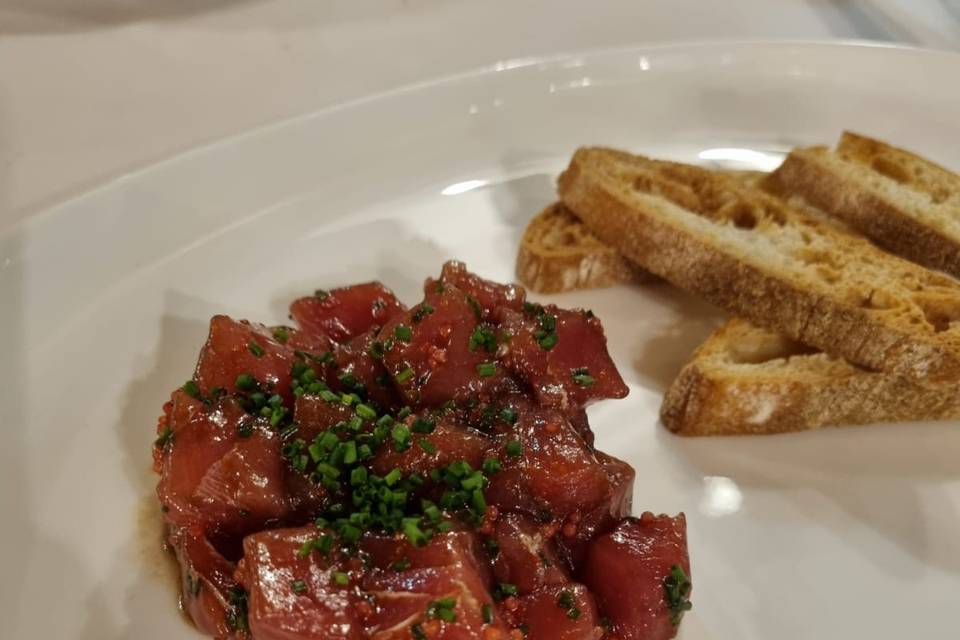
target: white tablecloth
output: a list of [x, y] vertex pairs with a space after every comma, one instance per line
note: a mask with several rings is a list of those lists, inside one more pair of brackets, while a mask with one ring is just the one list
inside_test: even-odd
[[668, 41], [728, 38], [873, 39], [944, 48], [960, 48], [960, 2], [954, 0], [147, 0], [0, 0], [0, 230], [55, 202], [190, 147], [256, 126], [359, 96], [506, 59], [569, 51]]

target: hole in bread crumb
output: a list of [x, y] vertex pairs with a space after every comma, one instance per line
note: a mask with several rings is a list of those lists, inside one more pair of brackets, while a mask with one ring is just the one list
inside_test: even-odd
[[776, 339], [750, 340], [738, 343], [732, 347], [731, 360], [736, 364], [761, 364], [777, 360], [818, 353], [817, 349], [778, 335]]
[[752, 229], [756, 227], [758, 221], [751, 208], [747, 205], [743, 205], [736, 208], [732, 218], [733, 225], [741, 229]]
[[912, 177], [908, 169], [895, 161], [883, 156], [879, 156], [874, 158], [871, 164], [873, 169], [885, 176], [900, 183], [911, 183]]
[[940, 188], [931, 194], [931, 199], [934, 204], [941, 204], [947, 200], [950, 195], [950, 191], [944, 188]]
[[648, 177], [644, 175], [638, 175], [634, 180], [632, 185], [635, 190], [643, 192], [649, 192], [653, 190], [652, 180]]
[[960, 324], [960, 304], [957, 300], [943, 297], [926, 296], [915, 296], [913, 300], [922, 312], [927, 323], [938, 333], [949, 330]]
[[835, 284], [841, 280], [841, 274], [830, 266], [824, 265], [816, 265], [816, 271], [817, 275], [828, 284]]
[[886, 310], [895, 308], [901, 306], [898, 299], [894, 296], [885, 291], [874, 289], [862, 300], [860, 306], [865, 309], [882, 310]]

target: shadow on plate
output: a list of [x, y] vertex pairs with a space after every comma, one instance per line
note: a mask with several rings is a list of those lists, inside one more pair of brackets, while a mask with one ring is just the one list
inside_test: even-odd
[[[878, 533], [892, 545], [929, 566], [960, 574], [960, 539], [955, 534], [960, 528], [955, 486], [960, 482], [960, 430], [956, 422], [877, 425], [821, 430], [784, 435], [705, 438], [681, 438], [668, 433], [662, 425], [657, 425], [660, 443], [682, 457], [705, 478], [727, 478], [748, 493], [774, 492], [810, 522], [835, 527], [837, 537], [850, 536], [849, 526], [824, 511], [824, 503], [833, 505], [847, 516]], [[888, 549], [878, 554], [876, 544], [857, 547], [873, 563], [904, 578], [916, 577], [917, 564], [899, 561]], [[753, 512], [751, 518], [764, 518], [763, 512]]]
[[641, 290], [647, 304], [652, 302], [669, 309], [675, 319], [655, 329], [639, 346], [633, 364], [642, 384], [657, 391], [666, 391], [697, 348], [725, 319], [725, 314], [713, 305], [679, 290], [665, 282], [635, 287]]
[[[178, 615], [178, 574], [175, 562], [163, 545], [162, 523], [154, 491], [157, 477], [152, 470], [152, 444], [156, 436], [156, 423], [171, 392], [191, 375], [197, 354], [206, 337], [208, 326], [202, 319], [224, 311], [205, 301], [175, 291], [166, 293], [158, 341], [152, 353], [143, 356], [142, 375], [129, 384], [120, 418], [115, 427], [127, 479], [141, 497], [137, 510], [130, 515], [137, 521], [129, 529], [134, 535], [113, 553], [114, 565], [106, 572], [108, 585], [113, 582], [110, 575], [129, 576], [131, 567], [136, 567], [136, 574], [127, 590], [122, 607], [126, 614], [122, 620], [117, 620], [112, 612], [117, 607], [109, 602], [115, 587], [105, 585], [93, 589], [87, 608], [89, 615], [79, 634], [80, 638], [92, 640], [107, 637], [128, 637], [135, 628], [139, 638], [167, 638], [172, 630], [179, 637], [188, 637], [191, 625]], [[159, 622], [145, 630], [143, 622], [148, 620]]]

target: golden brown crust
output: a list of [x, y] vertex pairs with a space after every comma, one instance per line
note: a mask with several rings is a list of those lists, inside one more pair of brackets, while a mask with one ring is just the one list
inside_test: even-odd
[[[794, 150], [779, 168], [764, 181], [763, 188], [783, 198], [798, 196], [808, 203], [841, 219], [888, 250], [920, 264], [960, 277], [960, 244], [957, 239], [919, 220], [901, 203], [896, 202], [890, 195], [879, 192], [861, 178], [844, 169], [825, 147], [814, 147]], [[889, 157], [880, 155], [872, 158], [881, 158], [890, 163], [886, 171], [891, 174], [896, 166]], [[855, 137], [858, 145], [865, 144], [864, 139]], [[864, 163], [869, 157], [858, 156]], [[875, 179], [885, 179], [878, 174]], [[865, 141], [874, 145], [876, 141]]]
[[661, 410], [661, 418], [666, 427], [677, 434], [691, 436], [769, 434], [827, 427], [913, 420], [960, 419], [960, 392], [954, 384], [929, 387], [917, 384], [900, 376], [867, 371], [821, 353], [812, 352], [741, 320], [734, 319], [716, 331], [701, 346], [665, 394]]
[[[738, 315], [866, 367], [930, 381], [960, 376], [960, 334], [950, 323], [960, 316], [960, 284], [878, 251], [864, 241], [803, 216], [770, 197], [698, 167], [656, 161], [608, 149], [580, 149], [558, 181], [561, 198], [598, 237], [650, 271]], [[787, 230], [794, 236], [812, 236], [822, 249], [813, 260], [823, 264], [768, 264], [758, 252], [760, 242], [784, 235]], [[874, 287], [862, 286], [858, 292], [838, 284], [860, 269], [880, 270]], [[925, 293], [903, 295], [902, 286], [883, 278], [916, 281], [920, 290], [936, 290], [933, 319]], [[802, 244], [789, 248], [798, 255], [806, 249]], [[809, 277], [811, 268], [824, 279]]]
[[531, 220], [523, 235], [517, 257], [517, 276], [524, 285], [531, 290], [542, 293], [555, 293], [581, 289], [600, 288], [622, 283], [643, 283], [660, 280], [628, 260], [616, 250], [597, 239], [563, 204], [558, 202], [550, 205]]

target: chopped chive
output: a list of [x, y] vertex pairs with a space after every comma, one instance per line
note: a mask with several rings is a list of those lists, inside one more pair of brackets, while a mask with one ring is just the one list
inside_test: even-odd
[[502, 466], [499, 460], [495, 458], [488, 458], [483, 461], [482, 470], [485, 475], [492, 475], [502, 470]]
[[506, 422], [510, 424], [515, 424], [518, 419], [518, 412], [511, 407], [507, 407], [502, 409], [500, 413], [500, 417]]
[[595, 384], [595, 379], [589, 374], [589, 370], [586, 368], [577, 368], [572, 371], [572, 380], [578, 385], [584, 387], [589, 387]]
[[411, 320], [414, 324], [418, 324], [428, 315], [434, 312], [434, 308], [430, 305], [424, 302], [417, 309], [412, 316]]
[[289, 339], [289, 333], [286, 327], [276, 327], [273, 331], [273, 338], [282, 344], [285, 344]]
[[482, 608], [482, 617], [484, 624], [492, 624], [494, 619], [493, 612], [493, 608], [491, 604], [484, 604]]
[[364, 404], [359, 404], [355, 407], [355, 411], [358, 416], [366, 420], [374, 420], [377, 416], [376, 411], [368, 405]]
[[391, 435], [396, 451], [400, 452], [404, 451], [410, 447], [410, 431], [408, 427], [401, 423], [396, 423], [391, 430]]
[[256, 389], [258, 383], [250, 374], [244, 373], [237, 376], [235, 383], [236, 388], [241, 391], [252, 391]]
[[358, 456], [356, 442], [351, 440], [344, 443], [343, 445], [344, 449], [343, 460], [343, 464], [351, 465], [357, 462]]
[[424, 438], [420, 438], [417, 443], [420, 448], [425, 452], [431, 455], [436, 454], [437, 450], [436, 446], [431, 442]]
[[456, 619], [455, 609], [457, 601], [453, 598], [448, 597], [430, 602], [427, 606], [426, 611], [427, 618], [439, 619], [448, 622], [454, 622]]
[[496, 363], [490, 362], [484, 362], [486, 363], [481, 363], [476, 366], [476, 370], [478, 374], [482, 377], [490, 377], [496, 375]]
[[291, 587], [294, 592], [299, 595], [306, 593], [307, 589], [306, 583], [302, 580], [295, 580], [291, 583]]
[[556, 333], [548, 333], [538, 340], [539, 346], [545, 350], [549, 351], [556, 345], [558, 341], [558, 337]]
[[262, 346], [257, 343], [253, 341], [249, 341], [247, 345], [248, 350], [256, 357], [259, 358], [265, 355], [265, 351]]
[[467, 295], [466, 300], [473, 310], [475, 315], [478, 320], [483, 318], [483, 309], [479, 302], [473, 296]]
[[154, 442], [154, 446], [161, 449], [168, 445], [173, 443], [174, 437], [172, 428], [168, 426], [163, 431]]
[[398, 325], [394, 331], [394, 336], [399, 340], [403, 342], [408, 343], [412, 340], [412, 330], [408, 327], [402, 325]]
[[350, 579], [348, 574], [344, 572], [338, 571], [333, 572], [333, 580], [337, 585], [344, 586], [348, 585], [350, 583]]
[[407, 381], [413, 377], [415, 373], [412, 367], [408, 367], [397, 374], [393, 377], [397, 383], [403, 383]]
[[482, 346], [488, 353], [494, 353], [497, 348], [497, 340], [495, 332], [487, 327], [477, 326], [469, 338], [468, 347], [470, 351], [475, 351]]
[[329, 291], [322, 289], [316, 289], [313, 295], [321, 300], [325, 300], [330, 297]]
[[428, 417], [418, 416], [413, 421], [411, 425], [412, 432], [428, 434], [433, 432], [437, 423]]
[[512, 457], [517, 457], [523, 454], [523, 450], [522, 444], [516, 440], [512, 440], [506, 443], [506, 453]]
[[419, 547], [425, 545], [428, 541], [426, 534], [420, 528], [421, 519], [417, 517], [402, 518], [402, 531], [412, 544]]
[[362, 486], [368, 483], [368, 473], [366, 467], [358, 466], [351, 471], [350, 484], [355, 487]]
[[402, 478], [402, 472], [398, 468], [394, 468], [383, 478], [384, 482], [388, 487], [392, 487], [396, 485]]
[[192, 380], [189, 380], [183, 384], [182, 389], [187, 395], [195, 399], [202, 399], [201, 395], [201, 391], [198, 384]]

